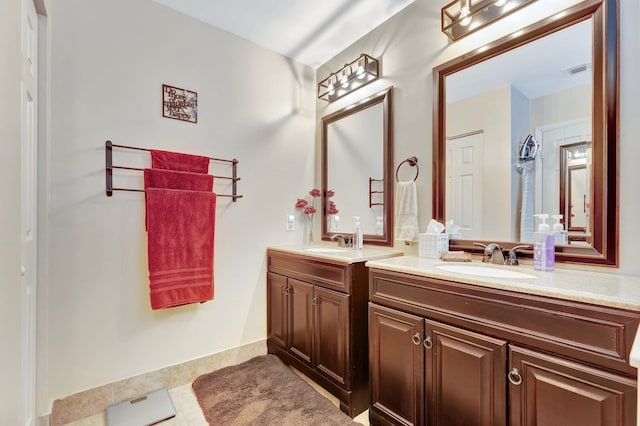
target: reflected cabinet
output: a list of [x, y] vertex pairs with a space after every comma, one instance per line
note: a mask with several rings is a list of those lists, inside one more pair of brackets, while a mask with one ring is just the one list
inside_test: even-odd
[[628, 362], [631, 345], [640, 317], [640, 313], [474, 286], [470, 285], [372, 269], [370, 273], [369, 340], [371, 404], [369, 421], [373, 425], [487, 425], [558, 425], [571, 426], [602, 425], [630, 426], [636, 424], [637, 372]]

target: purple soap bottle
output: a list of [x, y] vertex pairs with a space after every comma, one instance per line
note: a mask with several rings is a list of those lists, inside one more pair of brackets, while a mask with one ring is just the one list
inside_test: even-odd
[[555, 255], [554, 236], [550, 229], [550, 226], [546, 222], [549, 216], [548, 214], [538, 214], [534, 216], [539, 218], [541, 222], [538, 226], [538, 232], [534, 233], [534, 269], [540, 271], [553, 271], [555, 263]]

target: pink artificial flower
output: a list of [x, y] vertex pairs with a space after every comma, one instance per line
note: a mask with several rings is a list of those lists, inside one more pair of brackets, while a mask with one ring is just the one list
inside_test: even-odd
[[308, 193], [313, 197], [317, 197], [321, 196], [321, 193], [319, 189], [315, 189], [315, 188]]
[[339, 211], [336, 206], [336, 204], [332, 201], [329, 202], [328, 214], [335, 214], [339, 213]]
[[305, 199], [299, 198], [298, 198], [295, 205], [296, 208], [302, 208], [306, 207], [308, 203]]
[[326, 192], [326, 196], [329, 198], [334, 196], [335, 194], [336, 193], [332, 190], [327, 190]]
[[304, 210], [304, 214], [311, 215], [316, 213], [316, 211], [315, 207], [311, 206], [306, 206]]

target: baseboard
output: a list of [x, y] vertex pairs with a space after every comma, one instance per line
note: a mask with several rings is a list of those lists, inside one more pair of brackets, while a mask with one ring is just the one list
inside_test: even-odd
[[162, 388], [169, 389], [192, 382], [201, 375], [228, 366], [238, 364], [259, 355], [267, 354], [266, 339], [255, 342], [214, 354], [122, 380], [65, 397], [54, 401], [50, 415], [44, 415], [39, 417], [39, 426], [61, 426], [74, 421], [95, 415], [105, 411], [107, 407], [115, 403]]

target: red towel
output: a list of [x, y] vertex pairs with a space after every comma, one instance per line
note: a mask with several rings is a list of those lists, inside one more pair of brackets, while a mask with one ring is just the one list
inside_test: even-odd
[[213, 184], [213, 176], [206, 174], [157, 169], [144, 169], [144, 188], [155, 188], [180, 189], [198, 191], [212, 192]]
[[[212, 192], [213, 184], [213, 176], [196, 173], [157, 169], [144, 169], [144, 189], [153, 188], [180, 189], [188, 190]], [[148, 213], [145, 218], [145, 230], [148, 230]]]
[[163, 169], [207, 174], [208, 172], [210, 158], [206, 157], [159, 150], [151, 150], [152, 168], [157, 169]]
[[213, 300], [213, 256], [216, 194], [209, 192], [148, 188], [146, 195], [148, 230], [148, 255], [151, 305], [153, 310], [191, 303]]

